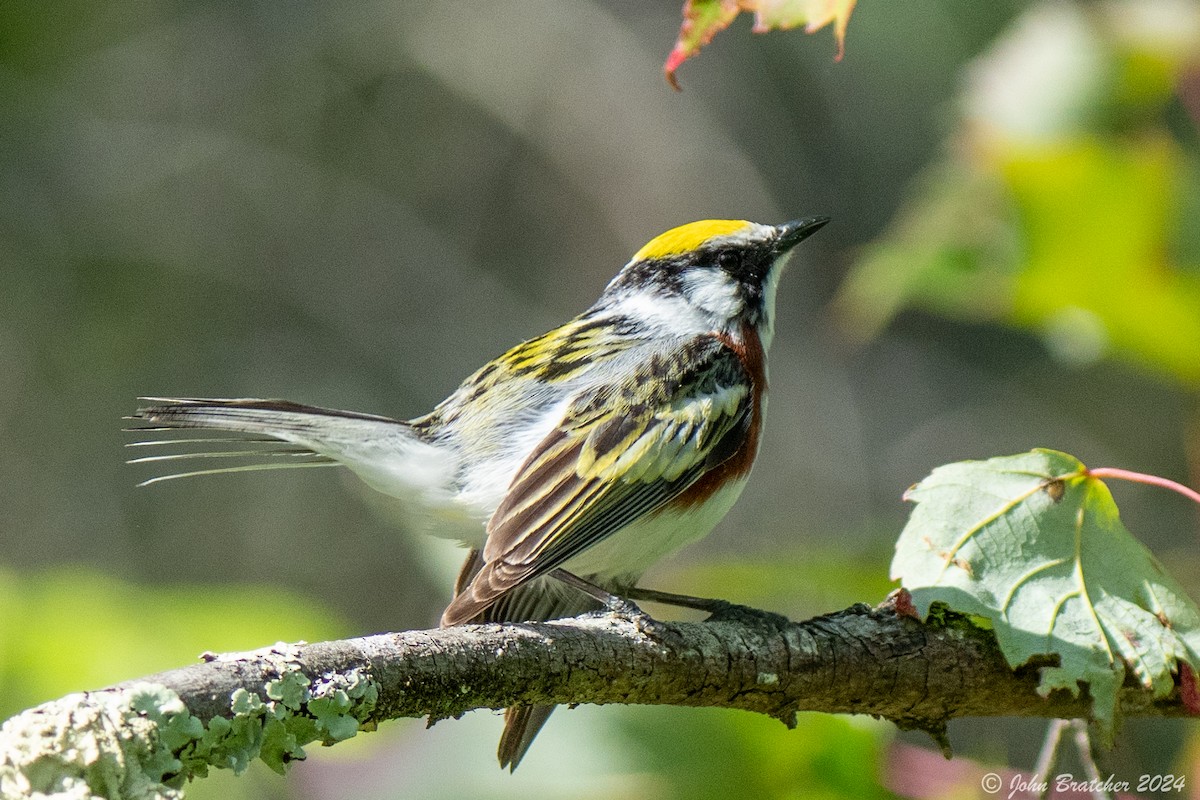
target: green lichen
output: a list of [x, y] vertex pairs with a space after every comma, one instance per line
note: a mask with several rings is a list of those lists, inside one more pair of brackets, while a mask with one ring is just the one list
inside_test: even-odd
[[161, 686], [141, 685], [128, 690], [75, 694], [31, 709], [6, 721], [0, 728], [0, 799], [36, 796], [90, 800], [94, 798], [119, 798], [133, 800], [178, 800], [183, 797], [177, 782], [172, 781], [181, 763], [163, 743], [160, 727], [175, 734], [169, 718], [189, 714], [175, 695]]
[[310, 678], [301, 671], [299, 663], [277, 646], [270, 651], [270, 660], [279, 677], [264, 686], [265, 698], [240, 688], [230, 698], [229, 714], [205, 722], [191, 714], [175, 692], [161, 685], [141, 684], [122, 691], [113, 690], [70, 696], [17, 715], [0, 728], [0, 800], [35, 794], [76, 799], [181, 800], [183, 784], [193, 777], [204, 777], [211, 766], [242, 773], [256, 757], [281, 774], [290, 762], [305, 758], [304, 745], [316, 741], [327, 745], [353, 737], [374, 712], [379, 688], [359, 670]]
[[358, 670], [354, 670], [344, 675], [338, 675], [335, 680], [320, 681], [313, 686], [312, 699], [308, 702], [307, 711], [314, 718], [323, 743], [327, 745], [353, 737], [368, 719], [378, 700], [378, 686]]
[[229, 768], [240, 774], [256, 756], [281, 775], [290, 763], [307, 757], [303, 746], [315, 741], [328, 745], [354, 736], [374, 709], [378, 694], [376, 685], [358, 670], [311, 679], [301, 671], [298, 664], [288, 661], [283, 667], [280, 677], [265, 684], [266, 700], [241, 688], [231, 696], [232, 719], [218, 718], [211, 721], [203, 733], [180, 751], [193, 774], [200, 775], [207, 765]]
[[265, 686], [267, 697], [278, 704], [282, 704], [283, 708], [294, 711], [301, 709], [310, 698], [309, 686], [310, 682], [306, 675], [298, 671], [292, 671], [284, 674], [281, 678], [268, 682]]

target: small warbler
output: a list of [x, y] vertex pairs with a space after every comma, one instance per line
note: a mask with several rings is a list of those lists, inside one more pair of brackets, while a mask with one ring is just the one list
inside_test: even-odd
[[[221, 456], [254, 455], [289, 459], [158, 476], [145, 483], [192, 475], [293, 466], [346, 466], [377, 490], [402, 499], [432, 533], [461, 540], [471, 550], [441, 624], [555, 619], [618, 603], [653, 562], [711, 531], [741, 493], [759, 448], [767, 393], [766, 353], [772, 338], [776, 287], [782, 264], [793, 247], [829, 221], [817, 216], [773, 226], [735, 220], [697, 221], [660, 234], [636, 253], [586, 312], [553, 330], [515, 346], [474, 373], [429, 414], [407, 421], [274, 400], [153, 398], [132, 417], [155, 426], [149, 429], [211, 428], [291, 443], [292, 449], [175, 453], [132, 460], [138, 462]], [[553, 706], [510, 707], [499, 749], [500, 764], [515, 770]], [[133, 445], [177, 445], [189, 440], [156, 440]], [[204, 443], [248, 440], [202, 439]]]

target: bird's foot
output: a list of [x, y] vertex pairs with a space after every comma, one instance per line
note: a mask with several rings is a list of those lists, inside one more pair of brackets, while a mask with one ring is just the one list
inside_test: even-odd
[[641, 634], [661, 643], [677, 640], [679, 636], [669, 625], [654, 618], [631, 600], [612, 594], [605, 604], [605, 608], [598, 612], [604, 616], [613, 617], [629, 623]]
[[551, 573], [557, 579], [580, 590], [602, 604], [603, 608], [590, 612], [584, 616], [614, 617], [632, 624], [638, 632], [660, 643], [676, 642], [680, 636], [667, 624], [655, 619], [631, 600], [613, 593], [563, 569], [558, 569]]
[[738, 621], [756, 623], [767, 623], [774, 627], [782, 627], [790, 624], [790, 620], [782, 615], [720, 599], [699, 597], [677, 594], [638, 587], [634, 587], [628, 592], [629, 596], [639, 600], [655, 602], [703, 611], [709, 614], [708, 621]]

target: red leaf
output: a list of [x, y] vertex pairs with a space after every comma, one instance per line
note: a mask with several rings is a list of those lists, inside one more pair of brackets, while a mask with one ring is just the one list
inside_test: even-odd
[[782, 30], [804, 25], [806, 33], [812, 33], [833, 22], [838, 46], [836, 60], [840, 61], [844, 54], [844, 41], [849, 18], [857, 0], [686, 0], [683, 9], [683, 20], [677, 40], [664, 65], [665, 76], [673, 88], [680, 89], [675, 73], [681, 63], [695, 55], [720, 31], [728, 27], [738, 14], [744, 11], [755, 13], [754, 33], [762, 33], [777, 29]]

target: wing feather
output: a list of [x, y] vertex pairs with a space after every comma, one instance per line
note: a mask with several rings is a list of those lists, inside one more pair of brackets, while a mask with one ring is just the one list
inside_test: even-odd
[[482, 569], [445, 612], [444, 625], [468, 620], [515, 587], [552, 570], [641, 517], [660, 508], [734, 453], [749, 429], [752, 410], [752, 380], [736, 353], [713, 334], [692, 338], [668, 357], [649, 358], [625, 384], [578, 397], [565, 414], [563, 422], [533, 450], [489, 522]]

